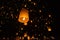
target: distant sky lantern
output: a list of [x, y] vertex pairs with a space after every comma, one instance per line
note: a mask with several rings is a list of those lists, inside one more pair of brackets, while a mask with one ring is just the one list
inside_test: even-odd
[[50, 31], [52, 30], [51, 27], [47, 27], [49, 32]]
[[28, 20], [29, 22], [29, 17], [28, 10], [23, 8], [22, 9], [20, 12], [18, 20], [20, 22], [25, 24], [23, 25], [27, 25]]

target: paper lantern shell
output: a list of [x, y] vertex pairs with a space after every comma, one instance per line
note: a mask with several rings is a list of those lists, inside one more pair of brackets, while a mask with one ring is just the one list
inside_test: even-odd
[[27, 23], [29, 21], [29, 17], [28, 10], [26, 9], [22, 9], [20, 12], [19, 16], [18, 21], [22, 23]]

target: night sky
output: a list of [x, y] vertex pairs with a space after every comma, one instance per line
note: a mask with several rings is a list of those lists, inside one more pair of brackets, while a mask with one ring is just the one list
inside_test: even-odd
[[[56, 12], [57, 14], [55, 6], [56, 2], [55, 0], [54, 1], [50, 0], [0, 0], [0, 40], [20, 40], [19, 37], [21, 37], [21, 40], [24, 39], [22, 40], [26, 40], [28, 39], [24, 37], [24, 33], [26, 33], [29, 37], [30, 35], [30, 38], [32, 38], [33, 35], [34, 37], [34, 39], [30, 39], [31, 40], [56, 40], [57, 39], [57, 35], [56, 28], [57, 30], [56, 25]], [[28, 15], [29, 13], [29, 20], [27, 25], [23, 25], [23, 23], [19, 22], [18, 19], [20, 12], [22, 8], [24, 8], [28, 10], [29, 11]], [[52, 29], [49, 31], [48, 28]], [[24, 38], [25, 39], [22, 38], [23, 36]]]

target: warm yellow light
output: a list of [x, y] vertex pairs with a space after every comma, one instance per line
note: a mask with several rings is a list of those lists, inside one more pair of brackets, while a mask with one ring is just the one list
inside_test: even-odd
[[24, 7], [27, 7], [27, 5], [24, 5]]
[[18, 33], [15, 34], [18, 35]]
[[36, 5], [35, 1], [33, 4]]
[[50, 27], [48, 30], [49, 31], [51, 31]]
[[25, 20], [25, 17], [22, 19]]
[[28, 10], [23, 8], [20, 12], [18, 20], [20, 22], [25, 24], [23, 25], [27, 25], [28, 20], [29, 22], [29, 17]]
[[22, 37], [22, 40], [24, 40], [24, 37]]
[[23, 30], [23, 28], [20, 29]]
[[40, 13], [43, 11], [39, 10]]
[[30, 37], [28, 35], [27, 39], [30, 40]]
[[27, 34], [25, 32], [24, 37], [27, 37]]
[[31, 22], [32, 24], [32, 19]]
[[27, 0], [30, 1], [32, 0]]
[[24, 23], [24, 25], [27, 25], [27, 23]]
[[48, 27], [48, 31], [51, 31], [51, 27]]
[[47, 15], [50, 17], [51, 17], [51, 15]]
[[34, 39], [34, 36], [32, 36], [32, 39]]

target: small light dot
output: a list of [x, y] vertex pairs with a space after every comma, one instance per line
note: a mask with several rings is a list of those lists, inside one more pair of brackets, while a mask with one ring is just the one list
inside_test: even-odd
[[29, 11], [32, 12], [32, 10]]
[[13, 18], [13, 14], [11, 14], [12, 19]]
[[18, 35], [18, 33], [15, 34]]
[[19, 18], [17, 16], [14, 17]]
[[5, 37], [2, 38], [5, 39]]
[[21, 39], [21, 37], [18, 38]]
[[47, 22], [44, 24], [49, 24]]
[[24, 6], [25, 7], [27, 7], [26, 3]]
[[24, 23], [25, 27], [27, 24], [28, 23]]
[[31, 22], [32, 24], [32, 19]]
[[24, 39], [24, 37], [21, 38]]
[[47, 27], [49, 32], [50, 30], [51, 32], [51, 27]]
[[34, 26], [37, 27], [37, 25]]
[[3, 8], [4, 8], [4, 6], [0, 7]]
[[11, 7], [9, 7], [9, 10], [11, 10]]
[[56, 39], [52, 36], [51, 37], [52, 39]]
[[17, 10], [18, 12], [18, 9]]
[[40, 35], [41, 34], [37, 35], [40, 36]]
[[33, 4], [36, 5], [35, 1]]
[[23, 28], [20, 29], [23, 30]]
[[51, 17], [51, 15], [47, 15], [50, 17]]
[[27, 0], [30, 1], [32, 0]]
[[45, 39], [48, 37], [44, 36], [44, 40]]
[[40, 19], [42, 18], [41, 16]]
[[43, 11], [39, 10], [40, 13]]
[[28, 35], [27, 39], [29, 40], [30, 38]]
[[34, 39], [34, 36], [32, 36], [32, 39]]
[[27, 37], [27, 34], [25, 32], [24, 37]]
[[5, 14], [8, 15], [8, 13]]

